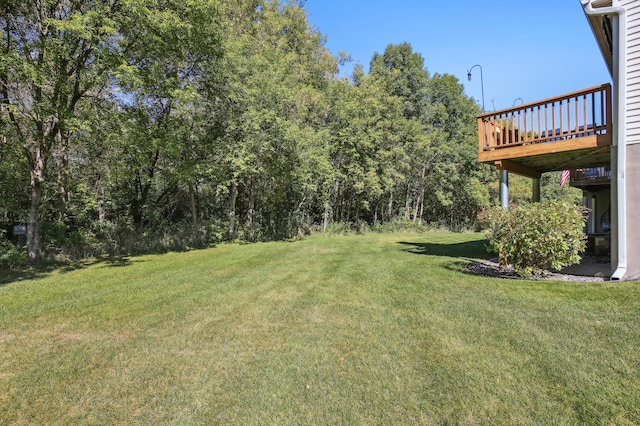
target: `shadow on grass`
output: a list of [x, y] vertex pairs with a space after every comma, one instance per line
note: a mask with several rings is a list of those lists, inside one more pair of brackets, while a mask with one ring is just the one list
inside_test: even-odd
[[516, 274], [493, 269], [489, 266], [485, 266], [482, 260], [487, 260], [495, 256], [487, 251], [487, 242], [483, 240], [449, 244], [423, 243], [402, 242], [400, 243], [409, 247], [404, 251], [416, 254], [423, 255], [448, 257], [452, 259], [445, 261], [442, 267], [450, 271], [459, 273], [470, 276], [481, 277], [497, 277], [513, 279], [520, 279]]
[[217, 246], [214, 244], [207, 245], [199, 245], [191, 247], [183, 246], [175, 246], [158, 249], [136, 250], [132, 254], [122, 255], [104, 255], [98, 258], [84, 259], [69, 261], [45, 261], [34, 264], [29, 264], [9, 270], [0, 269], [0, 287], [14, 282], [42, 278], [53, 272], [60, 272], [65, 273], [95, 265], [101, 265], [101, 267], [125, 267], [134, 263], [145, 262], [147, 261], [135, 258], [147, 255], [164, 254], [172, 252], [186, 252], [196, 250], [208, 249]]
[[522, 280], [522, 277], [513, 272], [496, 269], [488, 265], [485, 265], [481, 262], [477, 262], [477, 258], [467, 258], [454, 261], [443, 266], [447, 270], [460, 273], [471, 276], [478, 277], [502, 278], [516, 280]]
[[53, 272], [59, 272], [66, 273], [96, 265], [102, 265], [105, 267], [124, 267], [132, 264], [131, 258], [127, 256], [108, 256], [90, 260], [84, 260], [65, 262], [58, 262], [48, 261], [32, 265], [30, 264], [23, 267], [9, 270], [0, 270], [0, 287], [6, 285], [16, 282], [27, 280], [31, 280], [45, 277]]
[[420, 242], [401, 242], [399, 243], [408, 247], [404, 250], [415, 254], [435, 256], [443, 256], [461, 258], [488, 259], [492, 256], [487, 252], [485, 240], [473, 241], [449, 244], [428, 243]]

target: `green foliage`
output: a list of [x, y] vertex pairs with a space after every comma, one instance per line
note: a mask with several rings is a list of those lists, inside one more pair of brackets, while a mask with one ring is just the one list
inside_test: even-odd
[[[17, 223], [24, 223], [27, 213], [25, 208], [28, 204], [29, 185], [28, 172], [25, 160], [21, 152], [17, 148], [18, 145], [15, 140], [0, 137], [0, 229], [10, 227]], [[0, 127], [0, 134], [4, 133]]]
[[316, 232], [362, 232], [402, 222], [414, 227], [444, 227], [456, 230], [474, 228], [478, 211], [489, 206], [497, 193], [489, 184], [498, 178], [487, 166], [477, 164], [476, 115], [478, 108], [454, 76], [428, 73], [422, 56], [407, 43], [391, 44], [372, 58], [369, 75], [359, 66], [350, 77], [338, 77], [338, 63], [348, 56], [333, 57], [325, 46], [325, 37], [308, 22], [304, 2], [255, 0], [166, 0], [118, 1], [61, 0], [37, 2], [12, 2], [0, 10], [0, 84], [7, 102], [0, 113], [0, 221], [5, 226], [26, 222], [30, 257], [74, 258], [104, 254], [142, 252], [214, 243], [223, 239], [249, 241], [296, 238]]
[[5, 269], [9, 269], [7, 270], [22, 268], [27, 264], [28, 260], [27, 254], [23, 247], [22, 250], [16, 245], [9, 241], [5, 240], [4, 236], [4, 232], [0, 232], [0, 270]]
[[553, 200], [562, 201], [574, 204], [582, 204], [582, 190], [578, 188], [567, 185], [563, 187], [559, 185], [561, 172], [550, 172], [548, 173], [544, 173], [541, 178], [541, 200]]
[[387, 81], [389, 85], [389, 93], [402, 101], [402, 112], [408, 118], [417, 118], [423, 116], [426, 105], [429, 75], [424, 66], [424, 58], [418, 53], [414, 52], [410, 44], [405, 42], [397, 45], [389, 44], [382, 55], [375, 52], [371, 61], [370, 74]]
[[350, 235], [366, 233], [368, 230], [366, 224], [362, 223], [340, 222], [330, 224], [325, 231], [327, 235]]
[[512, 266], [516, 272], [524, 276], [544, 275], [549, 268], [558, 269], [580, 262], [580, 255], [586, 247], [585, 237], [583, 230], [586, 217], [584, 208], [565, 202], [550, 201], [546, 202], [526, 204], [521, 206], [513, 205], [508, 209], [497, 207], [482, 212], [480, 218], [487, 226], [486, 234], [489, 241], [489, 249], [498, 254], [499, 262], [502, 267]]
[[390, 221], [380, 223], [373, 227], [374, 232], [387, 233], [418, 232], [424, 232], [428, 231], [432, 228], [424, 224], [408, 220], [400, 219], [397, 218]]

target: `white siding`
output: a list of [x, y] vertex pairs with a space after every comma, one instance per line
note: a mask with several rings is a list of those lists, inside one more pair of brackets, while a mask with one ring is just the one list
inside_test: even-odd
[[626, 136], [627, 144], [636, 144], [640, 143], [640, 3], [636, 0], [621, 0], [619, 4], [626, 8], [627, 12], [627, 80], [626, 124]]

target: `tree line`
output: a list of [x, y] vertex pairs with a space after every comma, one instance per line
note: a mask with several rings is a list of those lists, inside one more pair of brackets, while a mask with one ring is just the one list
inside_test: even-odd
[[388, 45], [382, 54], [373, 54], [368, 74], [358, 65], [350, 76], [339, 76], [339, 65], [350, 58], [342, 53], [336, 58], [325, 48], [325, 37], [308, 22], [303, 2], [268, 0], [27, 0], [0, 3], [0, 56], [0, 221], [6, 231], [14, 224], [27, 223], [27, 253], [32, 260], [57, 254], [80, 256], [110, 252], [127, 252], [155, 245], [188, 246], [235, 239], [251, 241], [284, 238], [337, 226], [375, 226], [397, 220], [455, 228], [471, 227], [479, 211], [491, 204], [496, 192], [496, 171], [477, 163], [476, 115], [480, 110], [453, 75], [428, 73], [422, 56], [407, 43]]

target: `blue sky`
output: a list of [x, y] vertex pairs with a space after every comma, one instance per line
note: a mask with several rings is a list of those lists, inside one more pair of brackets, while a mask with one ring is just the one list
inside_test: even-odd
[[[472, 81], [467, 81], [467, 70], [476, 64], [482, 65], [485, 105], [488, 111], [510, 107], [518, 97], [531, 102], [610, 82], [609, 74], [578, 0], [496, 0], [492, 1], [446, 0], [437, 2], [432, 0], [307, 0], [305, 4], [309, 22], [327, 37], [326, 47], [334, 54], [343, 51], [351, 55], [356, 63], [362, 64], [367, 73], [373, 52], [383, 53], [387, 44], [410, 43], [414, 52], [420, 53], [430, 74], [452, 74], [465, 86], [465, 93], [481, 104], [481, 84], [479, 68], [473, 69]], [[343, 73], [348, 74], [353, 66], [343, 68]]]

